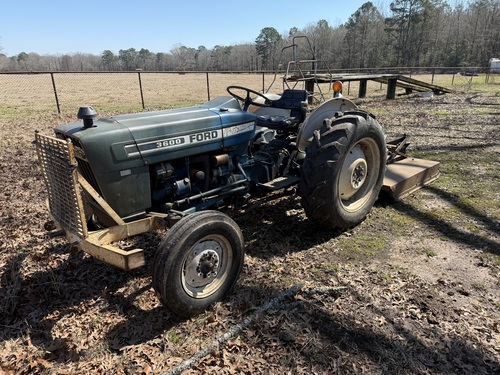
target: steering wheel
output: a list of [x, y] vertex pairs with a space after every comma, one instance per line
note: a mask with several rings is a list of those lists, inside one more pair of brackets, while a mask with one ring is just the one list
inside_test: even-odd
[[[272, 105], [271, 100], [261, 93], [251, 89], [245, 87], [239, 86], [233, 86], [227, 86], [227, 92], [233, 97], [243, 103], [243, 111], [247, 111], [250, 105], [254, 105], [260, 107], [269, 107]], [[258, 101], [253, 100], [250, 94], [252, 94], [261, 98], [264, 99], [264, 103], [256, 102]], [[245, 98], [233, 92], [233, 90], [241, 90], [246, 92], [246, 96]]]

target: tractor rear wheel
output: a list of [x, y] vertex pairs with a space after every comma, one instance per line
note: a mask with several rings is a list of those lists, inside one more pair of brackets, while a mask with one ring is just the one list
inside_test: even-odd
[[212, 304], [224, 298], [231, 290], [235, 284], [242, 269], [244, 257], [244, 245], [243, 236], [237, 224], [225, 214], [217, 211], [201, 211], [189, 215], [182, 219], [169, 229], [154, 258], [153, 273], [153, 285], [163, 305], [180, 316], [191, 317], [204, 311]]
[[386, 153], [385, 137], [382, 129], [376, 120], [367, 113], [358, 110], [345, 112], [343, 116], [324, 123], [320, 130], [315, 131], [313, 139], [306, 151], [306, 156], [303, 164], [299, 189], [302, 199], [302, 205], [308, 217], [324, 227], [332, 229], [347, 229], [360, 223], [370, 211], [378, 196], [384, 178], [386, 162]]

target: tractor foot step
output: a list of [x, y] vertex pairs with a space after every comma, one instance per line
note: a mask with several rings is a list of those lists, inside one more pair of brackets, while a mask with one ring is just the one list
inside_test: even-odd
[[280, 177], [276, 178], [273, 180], [266, 183], [258, 184], [258, 186], [260, 186], [266, 189], [273, 191], [280, 190], [296, 184], [300, 181], [300, 177], [296, 176], [288, 176], [286, 177]]

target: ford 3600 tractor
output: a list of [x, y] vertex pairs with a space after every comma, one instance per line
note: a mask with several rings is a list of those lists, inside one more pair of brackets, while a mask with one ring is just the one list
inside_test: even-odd
[[351, 101], [341, 96], [329, 99], [308, 113], [308, 91], [287, 89], [280, 95], [264, 95], [249, 88], [229, 86], [228, 94], [194, 107], [130, 114], [98, 119], [92, 107], [81, 107], [77, 116], [84, 121], [55, 127], [55, 137], [36, 133], [36, 146], [48, 192], [49, 209], [53, 219], [45, 224], [46, 229], [65, 235], [71, 243], [99, 259], [127, 270], [144, 265], [143, 249], [124, 250], [114, 246], [113, 242], [159, 228], [166, 228], [163, 239], [154, 256], [153, 285], [162, 303], [177, 314], [191, 316], [199, 313], [228, 294], [238, 279], [244, 261], [244, 239], [238, 226], [222, 209], [231, 205], [244, 204], [254, 195], [296, 186], [306, 215], [324, 228], [343, 229], [355, 226], [367, 216], [378, 196], [385, 174], [388, 151], [383, 130], [373, 115], [360, 109]]

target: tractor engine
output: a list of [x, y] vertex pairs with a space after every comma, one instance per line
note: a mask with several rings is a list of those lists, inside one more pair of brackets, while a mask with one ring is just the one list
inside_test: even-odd
[[[237, 181], [242, 181], [246, 178], [242, 174], [237, 172], [232, 160], [235, 156], [231, 157], [227, 152], [223, 154], [207, 155], [198, 155], [177, 160], [158, 163], [151, 167], [152, 205], [152, 211], [167, 212], [172, 209], [180, 210], [184, 210], [188, 208], [197, 201], [192, 197], [200, 197], [199, 200], [204, 201], [203, 206], [206, 206], [206, 202], [211, 201], [206, 193], [210, 191], [220, 189]], [[216, 204], [222, 204], [220, 201]]]

